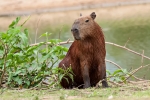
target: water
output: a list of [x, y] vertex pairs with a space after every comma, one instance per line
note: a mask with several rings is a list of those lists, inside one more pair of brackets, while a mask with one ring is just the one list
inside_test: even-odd
[[[116, 23], [112, 25], [114, 26], [105, 26], [105, 28], [108, 28], [108, 30], [104, 31], [105, 33], [106, 41], [112, 42], [120, 45], [123, 46], [126, 44], [126, 47], [142, 54], [144, 50], [144, 55], [150, 57], [150, 50], [149, 52], [150, 44], [149, 46], [150, 40], [150, 19], [141, 17], [140, 19], [140, 17], [137, 19], [131, 18], [127, 19], [123, 19], [115, 22]], [[149, 64], [149, 60], [145, 59], [144, 59], [142, 64], [142, 57], [132, 53], [124, 49], [116, 47], [111, 45], [107, 45], [106, 50], [107, 48], [107, 56], [106, 58], [111, 60], [120, 65], [121, 67], [129, 70], [137, 68], [143, 65]], [[141, 77], [150, 78], [149, 73], [150, 69], [148, 67], [146, 68], [141, 69], [143, 70], [138, 71], [136, 75], [139, 77]], [[113, 66], [109, 64], [108, 66]], [[126, 43], [127, 41], [127, 45]]]
[[[68, 39], [73, 40], [73, 38], [71, 32], [70, 33], [71, 26], [75, 19], [79, 17], [80, 12], [82, 12], [84, 16], [85, 15], [89, 14], [93, 11], [95, 11], [97, 15], [96, 21], [102, 28], [104, 32], [106, 42], [112, 42], [118, 44], [122, 46], [126, 45], [126, 47], [137, 52], [142, 53], [144, 49], [144, 55], [150, 57], [150, 15], [146, 11], [148, 10], [138, 10], [141, 8], [135, 7], [134, 6], [134, 11], [130, 12], [131, 8], [132, 9], [132, 5], [131, 7], [109, 8], [85, 10], [74, 11], [68, 12], [47, 13], [39, 15], [32, 15], [30, 19], [26, 24], [25, 27], [29, 28], [30, 36], [31, 39], [30, 43], [35, 43], [35, 38], [37, 43], [38, 42], [45, 41], [45, 38], [38, 38], [41, 34], [46, 32], [53, 33], [49, 38], [50, 39], [55, 38], [55, 39], [59, 38], [64, 41]], [[106, 45], [106, 50], [107, 52], [106, 59], [110, 60], [116, 63], [121, 66], [121, 67], [130, 71], [139, 67], [143, 65], [149, 64], [150, 60], [144, 59], [142, 63], [141, 59], [142, 57], [132, 53], [124, 49], [120, 48], [107, 44]], [[150, 67], [146, 67], [137, 72], [135, 75], [142, 78], [150, 79]], [[6, 29], [6, 28], [9, 24], [16, 17], [1, 17], [0, 19], [5, 25], [0, 24], [1, 28], [0, 29], [1, 31]], [[117, 69], [117, 67], [107, 62], [107, 70], [111, 71], [112, 72]], [[27, 16], [23, 16], [21, 21], [20, 24], [27, 18]], [[142, 9], [144, 9], [145, 5], [144, 6], [143, 4]], [[65, 45], [65, 46], [69, 47], [69, 45]], [[36, 35], [36, 31], [37, 33], [37, 38]], [[126, 43], [128, 41], [127, 45]]]

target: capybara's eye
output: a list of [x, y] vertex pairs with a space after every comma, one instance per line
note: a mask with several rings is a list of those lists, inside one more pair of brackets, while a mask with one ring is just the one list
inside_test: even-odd
[[85, 22], [89, 22], [88, 18]]

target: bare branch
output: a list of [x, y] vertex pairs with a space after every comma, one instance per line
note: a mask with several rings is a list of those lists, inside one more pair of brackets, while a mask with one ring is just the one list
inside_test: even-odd
[[[120, 45], [114, 43], [108, 42], [104, 42], [107, 44], [109, 44], [117, 47], [122, 48], [128, 51], [137, 55], [142, 56], [142, 54], [141, 54], [130, 49]], [[150, 61], [150, 57], [145, 56], [143, 55], [143, 58], [149, 59]]]
[[132, 76], [134, 75], [132, 74], [134, 74], [141, 69], [150, 65], [150, 64], [148, 64], [144, 66], [141, 66], [138, 68], [132, 71], [129, 76], [125, 79], [122, 81], [124, 82]]
[[119, 65], [112, 61], [105, 59], [105, 61], [111, 63], [116, 66], [120, 69], [122, 69]]
[[[142, 56], [142, 54], [141, 54], [130, 49], [125, 47], [126, 46], [122, 46], [114, 43], [108, 42], [104, 42], [107, 44], [115, 46], [126, 50], [139, 56]], [[57, 45], [61, 45], [73, 43], [73, 41], [68, 40], [64, 42], [61, 42]], [[43, 43], [45, 42], [42, 42], [33, 44], [29, 45], [31, 46], [35, 46], [41, 44], [39, 43]], [[143, 55], [144, 56], [142, 57], [147, 59], [150, 60], [150, 57], [148, 57]], [[46, 42], [48, 43], [44, 43], [47, 44], [52, 44], [50, 42]]]
[[[114, 65], [120, 69], [121, 69], [123, 68], [114, 62], [106, 59], [105, 60], [105, 61], [110, 63]], [[129, 76], [132, 77], [130, 76], [134, 77], [136, 80], [141, 81], [145, 81], [145, 79], [142, 79], [137, 77], [133, 75]], [[144, 66], [142, 67], [146, 67], [148, 66]], [[107, 78], [108, 78], [108, 77], [107, 76]], [[128, 77], [128, 79], [129, 79], [129, 78]], [[124, 81], [125, 81], [125, 80], [124, 79]]]

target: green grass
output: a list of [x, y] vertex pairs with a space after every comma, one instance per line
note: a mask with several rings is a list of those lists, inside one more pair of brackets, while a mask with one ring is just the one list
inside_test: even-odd
[[1, 90], [0, 100], [109, 100], [107, 99], [111, 98], [111, 100], [149, 100], [150, 98], [150, 87], [149, 82], [146, 87], [141, 85], [128, 85], [120, 87], [101, 88], [97, 89], [93, 88], [85, 89], [69, 89], [71, 90], [66, 89], [50, 90], [52, 89], [40, 90], [32, 90], [28, 89], [16, 90], [4, 89], [6, 90]]

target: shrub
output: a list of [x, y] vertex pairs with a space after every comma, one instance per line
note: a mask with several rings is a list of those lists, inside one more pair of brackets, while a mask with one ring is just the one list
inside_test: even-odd
[[[65, 74], [70, 74], [71, 77], [72, 75], [68, 72], [72, 71], [69, 68], [69, 71], [65, 71], [57, 67], [56, 68], [56, 63], [61, 59], [63, 58], [68, 49], [62, 46], [58, 45], [58, 43], [62, 40], [54, 39], [48, 40], [48, 38], [47, 37], [46, 42], [44, 42], [34, 45], [30, 45], [29, 42], [28, 30], [23, 28], [23, 24], [24, 25], [26, 21], [21, 25], [19, 27], [18, 23], [21, 17], [17, 17], [9, 26], [8, 30], [5, 32], [0, 32], [0, 81], [0, 86], [4, 85], [2, 84], [7, 84], [8, 87], [13, 87], [28, 88], [36, 86], [48, 77], [50, 77], [51, 82], [51, 85], [55, 85], [54, 84], [58, 86], [60, 81]], [[41, 36], [45, 36], [48, 37], [49, 33], [46, 33]], [[57, 74], [62, 74], [60, 75]]]

